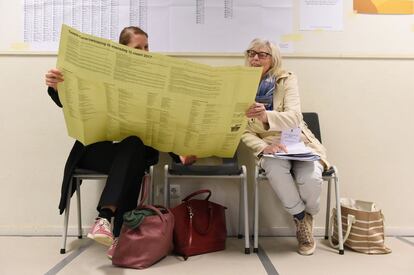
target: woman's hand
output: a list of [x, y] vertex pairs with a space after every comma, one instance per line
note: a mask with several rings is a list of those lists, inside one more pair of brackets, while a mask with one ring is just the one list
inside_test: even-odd
[[263, 154], [271, 154], [283, 152], [288, 153], [286, 146], [283, 144], [271, 144], [273, 145], [269, 145], [263, 149]]
[[193, 155], [190, 155], [186, 156], [179, 156], [180, 159], [182, 164], [186, 165], [190, 165], [196, 162], [197, 158], [197, 157]]
[[64, 81], [63, 76], [60, 70], [56, 68], [52, 68], [54, 69], [50, 69], [45, 75], [45, 82], [47, 86], [52, 87], [56, 92], [57, 90], [57, 84], [60, 82]]
[[245, 113], [248, 118], [256, 118], [262, 122], [263, 123], [268, 123], [268, 119], [266, 111], [265, 106], [264, 104], [255, 102], [255, 103], [252, 104]]

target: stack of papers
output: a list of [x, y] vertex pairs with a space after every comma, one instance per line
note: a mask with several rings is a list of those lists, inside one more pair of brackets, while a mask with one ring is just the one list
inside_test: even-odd
[[288, 153], [282, 152], [271, 154], [265, 154], [262, 156], [267, 157], [282, 159], [289, 160], [310, 161], [315, 161], [320, 159], [320, 157], [312, 152], [310, 149], [305, 146], [303, 142], [299, 142], [297, 143], [286, 145], [286, 146]]

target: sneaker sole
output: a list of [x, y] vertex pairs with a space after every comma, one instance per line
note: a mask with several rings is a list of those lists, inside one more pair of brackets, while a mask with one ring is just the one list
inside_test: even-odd
[[314, 246], [310, 249], [306, 251], [299, 251], [298, 249], [298, 253], [301, 255], [306, 256], [314, 255], [313, 254], [316, 248], [316, 242], [314, 242]]
[[106, 246], [110, 247], [113, 241], [113, 239], [106, 235], [100, 234], [96, 234], [94, 235], [89, 233], [88, 232], [87, 237], [97, 242]]

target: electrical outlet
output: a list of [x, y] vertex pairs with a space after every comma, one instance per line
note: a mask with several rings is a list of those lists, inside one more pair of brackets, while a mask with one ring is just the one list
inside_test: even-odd
[[171, 184], [170, 187], [170, 198], [173, 199], [177, 199], [181, 197], [180, 185], [176, 184]]

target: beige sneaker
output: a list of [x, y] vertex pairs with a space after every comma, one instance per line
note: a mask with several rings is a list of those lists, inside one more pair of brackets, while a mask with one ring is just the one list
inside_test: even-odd
[[296, 234], [298, 242], [298, 253], [302, 255], [311, 255], [315, 252], [316, 244], [313, 237], [313, 218], [311, 214], [306, 213], [304, 219], [300, 220], [296, 219], [294, 219], [296, 226]]

